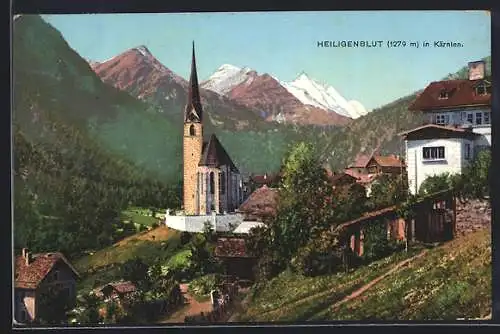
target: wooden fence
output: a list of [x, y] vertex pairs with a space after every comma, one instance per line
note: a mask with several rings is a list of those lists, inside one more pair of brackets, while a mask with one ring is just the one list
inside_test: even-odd
[[399, 215], [397, 206], [393, 206], [364, 214], [362, 217], [356, 219], [342, 224], [335, 229], [344, 231], [347, 239], [344, 242], [352, 252], [358, 256], [362, 256], [364, 252], [365, 231], [367, 226], [376, 222], [385, 221], [385, 226], [387, 233], [387, 237], [397, 240], [410, 242], [417, 241], [428, 243], [447, 241], [453, 238], [456, 234], [456, 198], [453, 192], [450, 190], [432, 194], [418, 201], [409, 209], [416, 214], [412, 219], [407, 220]]

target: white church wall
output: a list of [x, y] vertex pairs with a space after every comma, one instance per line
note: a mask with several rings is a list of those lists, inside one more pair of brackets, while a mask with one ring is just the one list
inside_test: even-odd
[[190, 232], [194, 233], [203, 232], [205, 222], [209, 222], [214, 230], [218, 232], [226, 232], [239, 226], [243, 221], [243, 215], [239, 214], [213, 215], [187, 216], [172, 216], [167, 213], [164, 221], [166, 226], [176, 230]]

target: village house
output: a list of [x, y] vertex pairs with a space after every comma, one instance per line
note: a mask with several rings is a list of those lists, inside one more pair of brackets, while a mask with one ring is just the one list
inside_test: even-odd
[[15, 264], [15, 277], [14, 296], [15, 300], [14, 315], [15, 320], [20, 323], [28, 323], [38, 320], [38, 315], [40, 311], [40, 295], [49, 288], [54, 287], [60, 289], [67, 300], [68, 305], [74, 305], [76, 301], [76, 281], [79, 277], [78, 272], [62, 254], [57, 252], [53, 253], [48, 253], [32, 254], [24, 247], [21, 255], [16, 257]]
[[[395, 155], [382, 156], [376, 152], [371, 155], [359, 155], [353, 164], [347, 167], [344, 172], [346, 174], [357, 180], [356, 182], [364, 186], [369, 197], [371, 193], [371, 187], [377, 181], [378, 176], [386, 174], [389, 175], [403, 175], [406, 169], [405, 162]], [[348, 181], [350, 180], [344, 176], [344, 181]]]
[[409, 111], [422, 111], [426, 119], [426, 124], [411, 130], [401, 133], [405, 141], [408, 180], [411, 193], [416, 194], [426, 177], [447, 173], [454, 174], [463, 172], [478, 152], [491, 146], [491, 80], [485, 76], [485, 61], [469, 62], [469, 79], [439, 81], [430, 83], [425, 89], [409, 107]]
[[238, 209], [237, 211], [243, 215], [245, 221], [254, 221], [263, 222], [267, 219], [272, 218], [276, 216], [277, 205], [278, 199], [278, 188], [271, 188], [264, 184], [263, 186], [255, 190], [245, 201]]
[[111, 301], [117, 301], [119, 304], [123, 298], [128, 296], [133, 293], [137, 290], [136, 286], [130, 281], [119, 281], [117, 282], [112, 282], [100, 287], [93, 290], [94, 294], [99, 297], [104, 299], [106, 302]]
[[330, 171], [327, 171], [328, 178], [333, 186], [334, 189], [344, 188], [348, 189], [351, 185], [356, 184], [358, 180], [359, 179], [345, 172], [338, 173], [334, 173]]
[[249, 185], [252, 190], [254, 190], [263, 186], [264, 185], [269, 186], [267, 187], [272, 187], [278, 184], [280, 181], [282, 175], [281, 171], [277, 173], [265, 173], [261, 175], [259, 174], [255, 174], [250, 176], [249, 181]]
[[216, 136], [212, 134], [207, 141], [204, 141], [203, 124], [203, 110], [201, 102], [197, 73], [194, 46], [193, 42], [191, 72], [188, 91], [188, 100], [184, 112], [183, 157], [183, 205], [186, 215], [201, 215], [210, 214], [213, 210], [217, 213], [232, 212], [241, 204], [243, 194], [241, 176], [239, 171]]

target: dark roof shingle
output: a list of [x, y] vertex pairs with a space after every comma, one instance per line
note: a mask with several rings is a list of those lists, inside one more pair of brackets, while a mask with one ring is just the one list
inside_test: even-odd
[[241, 238], [218, 238], [217, 243], [215, 250], [215, 255], [218, 257], [252, 257], [247, 252], [245, 239]]
[[275, 173], [275, 174], [253, 175], [250, 176], [251, 181], [257, 184], [268, 184], [268, 185], [277, 181], [279, 181], [280, 177], [279, 173]]
[[199, 166], [215, 167], [217, 168], [223, 165], [229, 166], [233, 171], [238, 172], [238, 170], [222, 145], [219, 141], [215, 134], [212, 134], [208, 142], [203, 145], [203, 149], [202, 156], [199, 163]]
[[329, 175], [330, 181], [334, 184], [343, 180], [350, 182], [356, 182], [358, 178], [348, 173], [342, 172], [343, 173], [333, 174]]
[[238, 211], [244, 214], [246, 219], [259, 220], [269, 217], [275, 217], [278, 203], [278, 197], [279, 197], [277, 189], [268, 187], [264, 185], [253, 192], [239, 207]]
[[[471, 131], [470, 129], [457, 127], [437, 125], [438, 124], [428, 124], [403, 132], [402, 131], [399, 135], [408, 140], [412, 135], [420, 134], [424, 134], [429, 137], [436, 138], [438, 132], [444, 136], [445, 135], [449, 137], [454, 137], [463, 138], [461, 137], [472, 138], [478, 136], [478, 134]], [[439, 136], [437, 138], [441, 137]]]

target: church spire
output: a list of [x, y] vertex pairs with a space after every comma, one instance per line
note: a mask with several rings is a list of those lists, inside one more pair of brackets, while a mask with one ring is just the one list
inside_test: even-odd
[[198, 80], [197, 75], [195, 53], [194, 42], [193, 40], [192, 49], [192, 57], [191, 72], [189, 81], [188, 94], [188, 98], [185, 110], [185, 121], [189, 121], [202, 122], [202, 109], [199, 90]]

